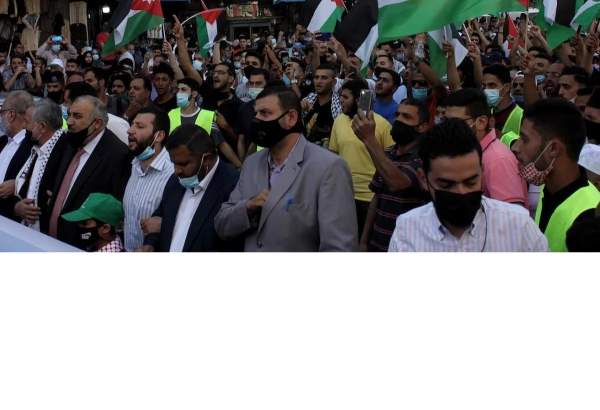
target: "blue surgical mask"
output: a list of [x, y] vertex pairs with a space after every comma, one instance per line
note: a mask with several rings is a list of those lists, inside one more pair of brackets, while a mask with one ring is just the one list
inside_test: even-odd
[[144, 151], [135, 157], [140, 161], [144, 161], [150, 158], [154, 155], [155, 152], [153, 146], [156, 140], [156, 136], [155, 136], [152, 142], [149, 146], [146, 147]]
[[200, 181], [198, 175], [198, 174], [202, 168], [203, 163], [204, 159], [207, 154], [204, 154], [202, 157], [201, 162], [198, 173], [192, 176], [188, 177], [180, 177], [178, 178], [179, 182], [185, 189], [189, 189], [191, 190], [195, 189], [200, 185]]
[[516, 104], [520, 105], [518, 106], [523, 106], [525, 101], [523, 95], [513, 95], [512, 97]]
[[488, 104], [488, 106], [492, 108], [496, 107], [501, 98], [499, 89], [484, 89], [484, 93], [485, 93]]
[[61, 46], [57, 44], [53, 44], [51, 47], [52, 51], [55, 53], [59, 53], [61, 49]]
[[439, 124], [443, 123], [443, 118], [440, 116], [436, 115], [434, 119], [434, 124], [437, 125], [441, 125]]
[[413, 88], [412, 91], [413, 98], [418, 101], [422, 102], [426, 101], [428, 94], [428, 89], [426, 88]]
[[189, 103], [189, 101], [190, 95], [186, 93], [180, 92], [179, 91], [176, 95], [177, 105], [178, 107], [183, 108], [187, 107]]
[[196, 60], [194, 60], [192, 64], [194, 69], [197, 71], [202, 71], [203, 67], [203, 65], [202, 61]]
[[252, 100], [255, 100], [259, 94], [263, 91], [263, 88], [255, 87], [250, 87], [248, 90], [248, 94]]
[[61, 105], [62, 116], [64, 120], [67, 120], [68, 116], [68, 107], [64, 105]]
[[285, 86], [289, 86], [288, 87], [291, 85], [291, 82], [287, 76], [287, 75], [284, 74], [282, 78], [283, 83], [284, 81]]

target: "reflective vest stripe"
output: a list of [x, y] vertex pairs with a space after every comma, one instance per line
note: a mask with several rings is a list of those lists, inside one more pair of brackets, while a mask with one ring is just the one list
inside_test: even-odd
[[[575, 192], [555, 209], [551, 216], [544, 232], [547, 238], [550, 250], [556, 252], [563, 252], [567, 251], [566, 242], [566, 235], [568, 230], [580, 214], [589, 209], [596, 208], [600, 202], [600, 193], [595, 186], [588, 182], [588, 186], [579, 189]], [[543, 204], [543, 187], [536, 210], [535, 219], [536, 224], [539, 226]]]
[[[195, 125], [203, 128], [210, 136], [215, 116], [215, 112], [213, 111], [201, 109], [199, 113], [196, 118]], [[172, 133], [174, 129], [181, 125], [181, 108], [175, 108], [168, 113], [170, 121], [170, 133]]]

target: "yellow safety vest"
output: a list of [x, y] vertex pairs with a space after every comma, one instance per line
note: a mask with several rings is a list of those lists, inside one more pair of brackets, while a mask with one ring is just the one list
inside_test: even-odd
[[517, 105], [513, 110], [509, 116], [502, 130], [502, 135], [501, 142], [508, 146], [509, 149], [515, 140], [519, 138], [522, 121], [524, 110]]
[[[579, 189], [575, 192], [555, 209], [551, 216], [544, 232], [548, 242], [550, 250], [554, 252], [567, 252], [566, 241], [566, 236], [567, 232], [579, 215], [585, 211], [591, 209], [596, 208], [600, 202], [600, 193], [595, 186], [588, 182], [588, 186]], [[543, 204], [543, 186], [539, 201], [536, 209], [535, 222], [539, 226]]]
[[67, 129], [68, 127], [66, 120], [63, 117], [62, 122], [62, 129]]
[[[203, 128], [210, 136], [215, 116], [215, 112], [209, 110], [201, 109], [196, 118], [195, 125]], [[170, 121], [170, 135], [175, 129], [181, 125], [181, 108], [176, 108], [168, 112], [168, 114]]]

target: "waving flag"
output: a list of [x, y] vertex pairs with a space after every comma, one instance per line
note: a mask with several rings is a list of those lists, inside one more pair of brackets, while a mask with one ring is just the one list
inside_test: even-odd
[[307, 31], [314, 32], [329, 33], [333, 32], [337, 23], [341, 20], [345, 7], [343, 0], [311, 0], [304, 6], [306, 12], [310, 13], [311, 17], [310, 21], [307, 26]]
[[208, 56], [210, 50], [218, 33], [217, 24], [217, 20], [223, 11], [225, 9], [220, 8], [216, 9], [209, 9], [202, 12], [196, 17], [197, 32], [198, 40], [198, 46], [200, 54], [204, 57]]
[[134, 41], [143, 33], [163, 23], [164, 21], [160, 0], [121, 0], [111, 20], [114, 30], [104, 45], [102, 52], [103, 55], [108, 55]]

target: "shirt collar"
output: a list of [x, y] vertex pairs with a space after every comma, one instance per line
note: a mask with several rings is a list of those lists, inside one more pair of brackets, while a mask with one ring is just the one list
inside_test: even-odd
[[104, 133], [103, 129], [99, 134], [86, 144], [85, 144], [83, 148], [86, 153], [91, 154], [94, 150], [95, 148], [98, 144]]
[[141, 166], [141, 161], [135, 157], [132, 161], [132, 164], [135, 169], [137, 169], [138, 173], [142, 176], [148, 173], [150, 169], [154, 169], [159, 172], [163, 171], [166, 167], [170, 159], [168, 153], [164, 147], [163, 147], [159, 153], [154, 159], [151, 163], [145, 173]]
[[18, 132], [15, 136], [11, 137], [7, 137], [10, 139], [8, 140], [15, 143], [18, 145], [20, 145], [22, 143], [26, 136], [26, 129], [22, 129], [22, 130]]
[[217, 155], [217, 160], [213, 166], [212, 168], [200, 182], [198, 188], [194, 189], [192, 193], [196, 195], [201, 192], [205, 191], [212, 180], [220, 161]]
[[496, 136], [496, 130], [492, 129], [480, 142], [481, 147], [483, 152], [484, 151], [497, 139]]
[[278, 169], [283, 169], [283, 168], [286, 164], [289, 158], [293, 156], [300, 140], [302, 139], [302, 134], [297, 140], [285, 159], [280, 165], [276, 165], [273, 160], [270, 151], [267, 157], [267, 161], [269, 168], [269, 169], [273, 170]]

